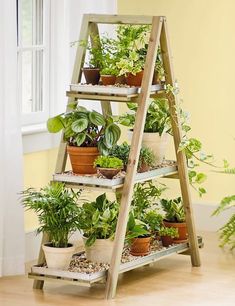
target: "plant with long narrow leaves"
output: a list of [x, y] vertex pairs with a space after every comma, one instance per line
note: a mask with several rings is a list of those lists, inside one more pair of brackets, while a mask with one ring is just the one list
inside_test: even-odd
[[59, 182], [53, 182], [47, 186], [42, 188], [38, 191], [32, 188], [27, 189], [21, 193], [21, 202], [26, 209], [34, 211], [38, 216], [39, 223], [40, 225], [37, 230], [37, 233], [44, 232], [49, 235], [49, 239], [53, 247], [59, 248], [68, 246], [68, 240], [71, 234], [77, 230], [78, 222], [78, 217], [80, 209], [77, 204], [81, 193], [81, 191], [75, 192], [71, 189], [66, 188], [64, 184]]

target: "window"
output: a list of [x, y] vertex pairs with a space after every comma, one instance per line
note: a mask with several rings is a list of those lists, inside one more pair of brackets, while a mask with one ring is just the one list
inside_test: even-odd
[[18, 68], [19, 74], [18, 76], [19, 100], [21, 104], [22, 114], [22, 122], [24, 126], [42, 123], [49, 117], [49, 8], [50, 0], [17, 0], [17, 30], [18, 60]]

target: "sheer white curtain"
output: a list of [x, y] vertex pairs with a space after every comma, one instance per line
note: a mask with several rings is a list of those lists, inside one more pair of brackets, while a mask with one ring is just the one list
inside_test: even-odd
[[23, 210], [18, 200], [19, 194], [23, 187], [22, 166], [22, 148], [20, 118], [20, 107], [17, 101], [17, 51], [16, 4], [16, 0], [1, 0], [0, 3], [0, 93], [0, 276], [18, 274], [24, 273], [24, 237]]

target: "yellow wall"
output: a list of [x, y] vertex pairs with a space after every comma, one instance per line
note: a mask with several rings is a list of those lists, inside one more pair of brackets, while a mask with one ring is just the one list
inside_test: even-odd
[[[206, 152], [213, 153], [219, 164], [224, 157], [235, 166], [235, 122], [234, 118], [235, 108], [235, 101], [234, 88], [235, 78], [234, 74], [235, 68], [235, 41], [234, 37], [235, 21], [234, 15], [235, 9], [235, 1], [231, 0], [218, 1], [210, 0], [147, 0], [143, 1], [129, 0], [118, 0], [118, 14], [155, 15], [166, 15], [168, 24], [175, 73], [181, 90], [180, 96], [183, 100], [183, 108], [189, 110], [191, 116], [192, 136], [198, 137], [203, 143]], [[224, 195], [234, 193], [234, 176], [222, 175], [208, 173], [208, 181], [206, 185], [208, 192], [201, 201], [218, 203]], [[193, 192], [193, 199], [198, 201], [197, 195]]]
[[[51, 179], [54, 171], [57, 154], [57, 148], [52, 150], [44, 151], [24, 155], [24, 184], [25, 188], [33, 187], [38, 188], [45, 186]], [[37, 218], [35, 214], [31, 212], [27, 211], [25, 214], [25, 230], [28, 231], [35, 229], [37, 225]]]

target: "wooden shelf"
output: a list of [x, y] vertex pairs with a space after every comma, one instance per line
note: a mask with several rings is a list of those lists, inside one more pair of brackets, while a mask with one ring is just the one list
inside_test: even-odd
[[[107, 275], [107, 271], [103, 271], [91, 273], [90, 274], [51, 269], [38, 265], [31, 267], [31, 272], [28, 274], [29, 278], [40, 280], [61, 281], [69, 283], [75, 285], [90, 287], [95, 283], [103, 281], [105, 282]], [[187, 242], [184, 243], [176, 244], [167, 248], [163, 248], [150, 254], [146, 256], [140, 257], [136, 256], [135, 259], [120, 265], [119, 274], [132, 270], [151, 263], [155, 262], [159, 260], [167, 257], [174, 254], [178, 254], [186, 252], [189, 250], [189, 246]], [[203, 246], [202, 238], [198, 237], [199, 248]]]
[[[75, 175], [70, 172], [58, 173], [53, 175], [53, 181], [58, 181], [75, 186], [83, 188], [83, 187], [87, 187], [100, 188], [98, 187], [109, 189], [117, 189], [123, 186], [125, 177], [120, 177], [112, 179], [98, 178], [97, 175]], [[165, 177], [177, 174], [177, 166], [172, 161], [172, 165], [164, 165], [156, 169], [151, 170], [147, 172], [141, 173], [137, 173], [135, 177], [135, 183], [142, 182], [154, 179], [161, 177]]]

